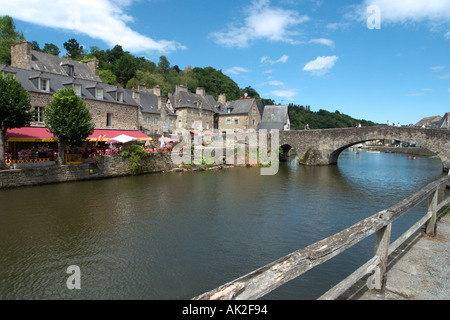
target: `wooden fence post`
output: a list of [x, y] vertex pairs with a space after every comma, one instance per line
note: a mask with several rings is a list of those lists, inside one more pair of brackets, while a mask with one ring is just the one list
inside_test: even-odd
[[426, 234], [431, 236], [435, 236], [436, 234], [436, 225], [437, 215], [438, 195], [439, 189], [437, 189], [434, 193], [433, 197], [432, 197], [431, 201], [429, 201], [428, 209], [428, 213], [431, 213], [431, 217], [427, 223], [426, 226]]
[[379, 265], [375, 268], [374, 273], [367, 281], [367, 285], [369, 289], [374, 289], [379, 290], [383, 292], [385, 288], [386, 284], [386, 272], [388, 259], [390, 240], [391, 233], [392, 223], [390, 223], [376, 232], [375, 251], [375, 256], [378, 256], [380, 260]]

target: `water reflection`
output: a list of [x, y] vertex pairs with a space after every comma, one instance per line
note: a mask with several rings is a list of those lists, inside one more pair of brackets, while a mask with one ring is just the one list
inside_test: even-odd
[[[213, 172], [159, 174], [0, 191], [0, 299], [188, 299], [225, 283], [283, 256], [329, 236], [397, 202], [442, 175], [440, 161], [427, 158], [409, 162], [407, 157], [393, 154], [369, 154], [341, 153], [338, 166], [320, 167], [298, 167], [294, 159], [282, 165], [276, 176], [260, 176], [258, 168], [236, 168]], [[271, 299], [314, 299], [362, 263], [373, 253], [373, 241], [370, 239], [338, 257], [334, 260], [266, 296]], [[82, 290], [71, 291], [65, 286], [67, 266], [77, 264], [82, 271]], [[394, 233], [399, 234], [423, 208], [419, 207], [398, 226], [394, 225]]]

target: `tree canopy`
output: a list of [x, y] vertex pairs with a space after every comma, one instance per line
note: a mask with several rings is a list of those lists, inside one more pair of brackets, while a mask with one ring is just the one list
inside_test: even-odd
[[11, 45], [12, 45], [24, 39], [23, 32], [16, 31], [16, 27], [12, 17], [5, 15], [5, 16], [0, 17], [0, 63], [8, 65], [11, 63]]
[[303, 130], [308, 123], [311, 129], [341, 128], [350, 127], [354, 127], [359, 123], [363, 126], [373, 126], [378, 124], [371, 121], [355, 119], [336, 110], [334, 113], [321, 109], [317, 112], [311, 111], [310, 106], [306, 106], [291, 104], [289, 106], [289, 114], [292, 130]]
[[93, 131], [95, 127], [89, 109], [81, 98], [77, 97], [72, 87], [60, 90], [52, 97], [45, 110], [44, 119], [45, 125], [58, 139], [58, 146], [59, 162], [64, 164], [64, 150], [66, 145], [77, 146], [89, 136]]
[[4, 165], [5, 155], [5, 146], [7, 129], [18, 128], [29, 125], [29, 124], [33, 119], [34, 113], [31, 109], [30, 99], [27, 93], [13, 75], [7, 73], [4, 77], [0, 72], [0, 165]]

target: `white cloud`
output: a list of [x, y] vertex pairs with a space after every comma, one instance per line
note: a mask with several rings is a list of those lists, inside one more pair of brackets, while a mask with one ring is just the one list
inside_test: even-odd
[[447, 67], [445, 66], [434, 66], [429, 68], [434, 72], [439, 72], [445, 69]]
[[335, 45], [333, 40], [322, 38], [318, 38], [320, 39], [313, 39], [309, 41], [311, 43], [324, 45], [330, 47], [332, 49], [334, 49]]
[[281, 98], [291, 101], [292, 100], [298, 95], [299, 91], [298, 89], [289, 89], [285, 90], [275, 90], [268, 93], [266, 94], [268, 95], [272, 95]]
[[450, 87], [448, 90], [449, 94], [450, 92]]
[[312, 61], [308, 62], [304, 67], [303, 70], [306, 71], [310, 72], [314, 75], [319, 76], [323, 75], [329, 72], [334, 66], [338, 59], [338, 57], [336, 56], [321, 56]]
[[279, 59], [275, 61], [270, 59], [269, 57], [265, 56], [261, 58], [261, 63], [271, 63], [269, 64], [283, 63], [283, 64], [287, 62], [289, 58], [287, 55], [282, 55]]
[[450, 31], [449, 31], [445, 34], [445, 38], [448, 40], [450, 40]]
[[240, 24], [228, 26], [228, 30], [210, 33], [215, 42], [223, 46], [230, 47], [248, 47], [254, 41], [263, 39], [273, 41], [293, 43], [298, 43], [291, 37], [297, 34], [294, 27], [296, 27], [300, 24], [309, 20], [308, 16], [301, 16], [298, 12], [277, 7], [270, 6], [270, 0], [254, 0], [251, 7], [242, 11], [249, 13]]
[[396, 1], [388, 0], [365, 0], [359, 9], [359, 14], [362, 15], [363, 19], [367, 19], [367, 15], [366, 8], [371, 5], [379, 6], [381, 13], [381, 17], [382, 23], [396, 23], [419, 22], [446, 23], [450, 22], [450, 1], [446, 0], [394, 0]]
[[225, 73], [232, 74], [236, 75], [240, 73], [247, 73], [251, 71], [245, 68], [239, 67], [235, 66], [237, 67], [228, 68], [230, 69], [225, 70]]
[[124, 10], [135, 0], [99, 0], [95, 1], [87, 0], [75, 0], [69, 2], [65, 0], [43, 0], [39, 1], [31, 0], [20, 0], [8, 1], [0, 0], [0, 15], [9, 15], [16, 19], [43, 26], [63, 30], [67, 30], [80, 33], [102, 41], [111, 46], [118, 44], [122, 46], [125, 50], [133, 52], [144, 52], [153, 51], [164, 53], [180, 49], [185, 49], [185, 47], [175, 41], [163, 40], [154, 40], [148, 36], [139, 33], [131, 29], [126, 23], [133, 22], [134, 18], [126, 14]]

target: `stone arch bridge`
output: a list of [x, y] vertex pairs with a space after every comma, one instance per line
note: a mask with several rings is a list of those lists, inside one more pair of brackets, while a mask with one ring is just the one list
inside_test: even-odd
[[369, 141], [385, 139], [413, 143], [436, 154], [442, 161], [444, 170], [449, 172], [450, 164], [450, 130], [444, 129], [428, 129], [404, 127], [377, 126], [373, 127], [360, 127], [336, 129], [311, 130], [293, 131], [281, 131], [279, 136], [280, 140], [280, 145], [285, 153], [291, 149], [294, 149], [298, 155], [302, 164], [307, 165], [326, 165], [337, 164], [338, 158], [341, 152], [347, 148], [357, 144]]

